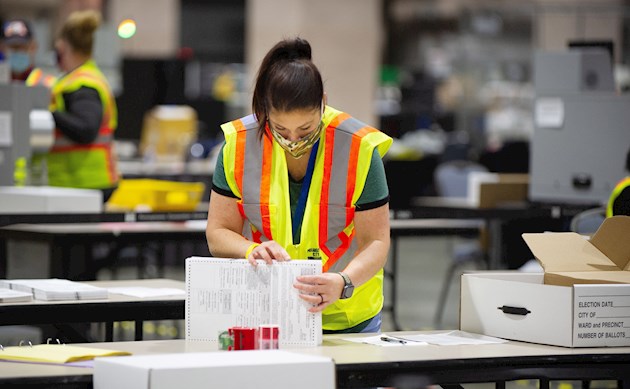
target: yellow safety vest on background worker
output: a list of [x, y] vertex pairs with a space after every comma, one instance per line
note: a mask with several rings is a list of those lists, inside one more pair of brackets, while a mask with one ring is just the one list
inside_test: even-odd
[[34, 68], [29, 74], [29, 75], [25, 81], [25, 85], [30, 86], [36, 86], [40, 85], [51, 89], [56, 81], [57, 81], [56, 77], [49, 74], [44, 73], [41, 68]]
[[[226, 180], [233, 193], [239, 197], [239, 209], [245, 221], [243, 235], [256, 242], [274, 240], [286, 249], [292, 259], [321, 259], [324, 271], [342, 271], [354, 256], [357, 247], [353, 242], [355, 205], [363, 190], [375, 147], [382, 157], [390, 147], [392, 139], [383, 133], [327, 105], [322, 121], [325, 129], [321, 135], [305, 208], [299, 244], [294, 245], [289, 194], [289, 182], [285, 153], [281, 146], [273, 141], [267, 127], [267, 134], [260, 139], [258, 132], [258, 123], [254, 114], [222, 125], [226, 143], [223, 151]], [[351, 298], [337, 301], [323, 310], [323, 328], [327, 330], [338, 330], [350, 328], [377, 315], [383, 307], [383, 269], [356, 290]]]
[[89, 60], [79, 67], [58, 80], [52, 90], [52, 99], [50, 110], [65, 111], [65, 104], [63, 94], [72, 93], [83, 87], [89, 87], [95, 89], [99, 94], [103, 107], [102, 123], [99, 129], [97, 138], [91, 143], [85, 144], [76, 143], [65, 136], [59, 129], [55, 129], [54, 143], [47, 156], [48, 184], [52, 186], [99, 189], [113, 188], [119, 180], [119, 176], [112, 149], [113, 134], [117, 126], [117, 111], [114, 98], [111, 94], [111, 90], [105, 78], [93, 60]]
[[614, 203], [618, 197], [623, 191], [625, 189], [630, 186], [630, 177], [626, 177], [619, 182], [615, 187], [611, 193], [608, 203], [606, 211], [606, 217], [610, 217], [613, 216], [613, 207]]

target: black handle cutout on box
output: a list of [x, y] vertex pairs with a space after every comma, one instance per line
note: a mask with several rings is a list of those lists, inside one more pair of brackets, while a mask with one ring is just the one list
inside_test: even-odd
[[506, 306], [505, 305], [497, 308], [506, 314], [511, 314], [520, 315], [524, 316], [532, 312], [527, 309], [527, 308], [518, 307]]

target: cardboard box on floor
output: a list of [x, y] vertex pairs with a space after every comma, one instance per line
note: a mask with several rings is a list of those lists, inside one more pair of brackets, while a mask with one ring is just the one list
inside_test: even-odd
[[589, 240], [575, 233], [553, 233], [523, 234], [524, 239], [544, 269], [544, 273], [494, 272], [469, 273], [462, 275], [460, 325], [461, 330], [516, 340], [571, 347], [630, 346], [630, 240], [630, 216], [616, 216], [606, 219], [594, 236]]

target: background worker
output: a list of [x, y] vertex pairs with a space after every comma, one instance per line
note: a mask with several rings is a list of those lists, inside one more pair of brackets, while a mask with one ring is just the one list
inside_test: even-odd
[[54, 85], [52, 89], [52, 102], [50, 107], [56, 126], [54, 143], [47, 157], [48, 185], [56, 186], [103, 190], [104, 201], [108, 200], [117, 185], [119, 178], [113, 147], [113, 138], [117, 125], [117, 107], [109, 84], [92, 57], [94, 34], [101, 21], [100, 13], [92, 10], [73, 12], [63, 24], [55, 44], [58, 60], [58, 65], [64, 73]]
[[383, 271], [389, 248], [389, 195], [382, 159], [392, 142], [390, 137], [350, 116], [327, 105], [321, 75], [311, 60], [311, 48], [308, 41], [298, 38], [279, 42], [267, 53], [259, 69], [252, 104], [254, 114], [222, 125], [225, 139], [213, 177], [213, 191], [210, 201], [206, 234], [210, 251], [215, 257], [246, 258], [255, 266], [258, 259], [268, 263], [298, 259], [322, 260], [323, 275], [298, 277], [294, 286], [300, 293], [301, 298], [312, 305], [311, 312], [322, 312], [323, 332], [380, 332], [383, 301]]
[[609, 199], [606, 211], [606, 216], [608, 217], [616, 215], [625, 215], [630, 216], [630, 150], [629, 148], [626, 158], [625, 170], [629, 175], [619, 181], [613, 190]]
[[2, 35], [4, 50], [10, 67], [12, 80], [24, 82], [27, 86], [43, 85], [50, 89], [56, 80], [54, 76], [45, 73], [42, 69], [35, 67], [35, 57], [38, 46], [34, 36], [34, 32], [27, 20], [17, 19], [4, 23], [2, 31]]

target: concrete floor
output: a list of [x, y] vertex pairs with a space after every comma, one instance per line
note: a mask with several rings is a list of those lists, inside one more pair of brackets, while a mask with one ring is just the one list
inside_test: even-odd
[[[399, 257], [397, 261], [397, 309], [398, 323], [402, 330], [458, 329], [459, 325], [459, 277], [454, 277], [450, 282], [448, 297], [444, 309], [441, 325], [435, 326], [434, 320], [439, 298], [439, 294], [444, 282], [448, 267], [451, 261], [452, 238], [448, 237], [401, 237], [398, 243]], [[392, 315], [384, 314], [382, 331], [389, 331], [393, 329]], [[391, 282], [386, 277], [385, 286], [385, 296], [387, 304], [391, 303]]]

